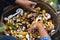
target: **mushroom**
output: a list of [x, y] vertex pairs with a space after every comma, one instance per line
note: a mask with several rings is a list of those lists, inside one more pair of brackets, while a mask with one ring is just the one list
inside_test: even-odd
[[46, 19], [47, 20], [51, 18], [51, 15], [47, 13], [44, 15], [45, 20]]
[[42, 14], [45, 15], [46, 14], [46, 10], [42, 10]]
[[20, 16], [23, 16], [23, 9], [19, 8], [15, 11], [18, 12], [22, 15]]
[[36, 18], [36, 22], [40, 21], [42, 19], [42, 15], [41, 14]]
[[30, 40], [30, 37], [28, 33], [27, 32], [26, 38], [29, 40]]
[[32, 13], [28, 15], [28, 18], [32, 17], [34, 15]]
[[38, 12], [40, 12], [41, 8], [39, 7], [37, 7], [36, 10]]
[[23, 26], [22, 30], [24, 31], [26, 28]]
[[[8, 15], [10, 16], [4, 18], [4, 20], [9, 20], [7, 22], [9, 23], [7, 24], [8, 23], [5, 24], [9, 26], [6, 26], [11, 30], [9, 31], [12, 35], [13, 36], [17, 38], [20, 38], [22, 40], [31, 40], [33, 37], [33, 40], [35, 40], [35, 38], [40, 38], [40, 36], [38, 32], [36, 32], [36, 33], [34, 32], [38, 30], [33, 30], [32, 33], [36, 34], [34, 36], [31, 34], [29, 34], [28, 30], [31, 25], [31, 22], [32, 24], [33, 20], [36, 20], [36, 22], [40, 21], [41, 22], [44, 24], [44, 28], [48, 30], [46, 31], [50, 31], [52, 35], [55, 31], [54, 28], [54, 24], [52, 22], [51, 15], [49, 13], [48, 14], [46, 10], [42, 10], [42, 12], [40, 7], [37, 7], [36, 9], [37, 13], [28, 12], [24, 12], [23, 9], [19, 8], [15, 11], [17, 12], [12, 15]], [[12, 23], [12, 25], [16, 26], [15, 29], [16, 27], [15, 31], [12, 27], [11, 29], [11, 25], [8, 25], [10, 23]], [[8, 32], [7, 36], [9, 34]]]
[[53, 35], [54, 34], [56, 30], [51, 30], [51, 35]]
[[23, 35], [19, 35], [19, 38], [24, 38], [24, 36]]

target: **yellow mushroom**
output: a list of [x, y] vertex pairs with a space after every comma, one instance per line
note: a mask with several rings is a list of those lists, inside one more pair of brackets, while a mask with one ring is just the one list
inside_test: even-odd
[[19, 28], [20, 27], [17, 23], [16, 26], [16, 28]]
[[49, 22], [48, 27], [46, 28], [48, 31], [52, 30], [53, 24]]
[[51, 28], [53, 27], [49, 26], [45, 29], [49, 31], [53, 29]]
[[50, 23], [52, 23], [52, 20], [49, 20]]
[[20, 14], [19, 14], [15, 17], [19, 18], [20, 16]]
[[22, 38], [22, 40], [28, 40], [26, 38]]
[[42, 13], [43, 15], [46, 14], [46, 10], [42, 10]]
[[23, 21], [22, 24], [25, 24], [25, 21]]
[[20, 32], [20, 34], [25, 36], [27, 33], [28, 32], [22, 32], [24, 31]]
[[26, 25], [29, 27], [32, 25], [30, 24]]
[[7, 27], [11, 30], [12, 30], [12, 27], [11, 26]]
[[12, 19], [10, 19], [10, 23], [14, 23], [14, 20]]
[[41, 9], [42, 8], [38, 7], [35, 9], [39, 12]]

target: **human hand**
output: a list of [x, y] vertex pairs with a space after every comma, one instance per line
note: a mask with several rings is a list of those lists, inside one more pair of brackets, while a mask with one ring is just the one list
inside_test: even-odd
[[30, 26], [29, 31], [31, 34], [32, 30], [37, 29], [39, 32], [40, 28], [44, 28], [44, 25], [39, 21], [40, 22], [33, 21], [31, 27]]
[[32, 8], [35, 4], [36, 6], [36, 3], [28, 0], [16, 0], [16, 4], [17, 3], [23, 8], [29, 11], [36, 12], [36, 10]]

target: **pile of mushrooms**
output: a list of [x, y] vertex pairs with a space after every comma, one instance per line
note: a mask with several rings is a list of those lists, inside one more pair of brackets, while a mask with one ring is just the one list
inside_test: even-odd
[[35, 38], [40, 38], [40, 34], [37, 32], [39, 34], [36, 35], [35, 33], [34, 38], [28, 31], [28, 30], [32, 24], [32, 23], [35, 19], [37, 23], [38, 21], [42, 22], [44, 24], [44, 28], [48, 31], [52, 32], [51, 33], [55, 31], [54, 29], [54, 25], [52, 21], [51, 15], [44, 9], [42, 9], [39, 7], [34, 8], [36, 9], [37, 13], [29, 12], [25, 12], [23, 9], [19, 8], [15, 11], [17, 12], [13, 14], [8, 16], [9, 17], [4, 17], [5, 23], [5, 24], [7, 27], [6, 31], [5, 32], [6, 35], [11, 35], [15, 37], [20, 39], [21, 40], [30, 40], [32, 38], [35, 40]]

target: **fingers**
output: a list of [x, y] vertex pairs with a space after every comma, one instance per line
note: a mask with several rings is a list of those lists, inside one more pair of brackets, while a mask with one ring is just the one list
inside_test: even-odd
[[37, 5], [37, 3], [35, 2], [30, 1], [30, 4], [33, 5]]
[[36, 2], [32, 2], [30, 3], [32, 8], [36, 8], [34, 7], [38, 4]]
[[44, 26], [43, 23], [42, 24], [39, 20], [38, 22], [34, 21], [33, 20], [32, 25], [34, 24], [36, 27], [36, 29], [39, 25], [39, 27], [43, 27]]
[[35, 24], [31, 24], [33, 25], [29, 28], [30, 31], [34, 29]]
[[36, 24], [35, 23], [33, 24], [32, 25], [29, 29], [30, 34], [31, 32], [35, 27], [36, 29]]
[[32, 12], [36, 12], [36, 10], [29, 6], [28, 9], [28, 11]]
[[29, 10], [33, 12], [36, 12], [36, 9], [35, 11], [34, 6], [38, 3], [30, 1], [30, 3]]
[[37, 24], [38, 23], [34, 20], [32, 23], [32, 26], [29, 28], [32, 29], [36, 28]]

